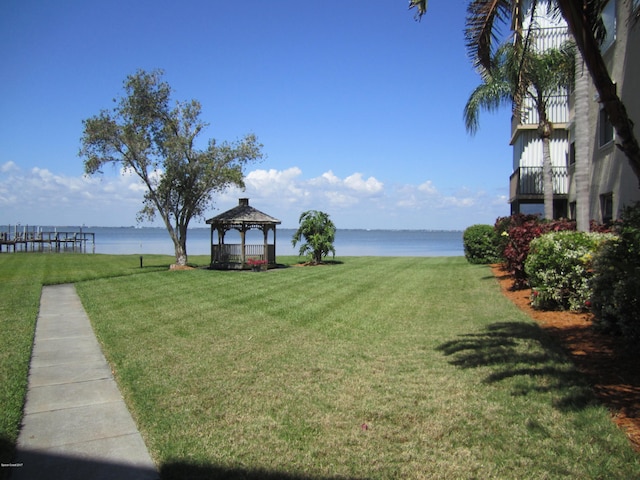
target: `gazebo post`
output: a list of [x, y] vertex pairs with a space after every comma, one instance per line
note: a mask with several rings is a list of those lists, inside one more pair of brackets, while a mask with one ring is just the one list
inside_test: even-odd
[[274, 224], [273, 228], [274, 236], [274, 244], [273, 242], [274, 249], [274, 253], [273, 251], [274, 257], [274, 264], [277, 257], [276, 246], [277, 245], [276, 240], [276, 227]]
[[243, 223], [241, 230], [240, 229], [241, 243], [241, 264], [243, 268], [246, 263], [245, 240], [245, 236], [246, 230], [245, 231], [245, 226]]
[[267, 267], [269, 264], [268, 240], [268, 230], [269, 230], [268, 226], [262, 226], [263, 236], [264, 259], [266, 262]]
[[225, 257], [225, 252], [223, 251], [224, 247], [224, 239], [226, 231], [223, 227], [219, 227], [218, 230], [218, 251], [219, 259], [217, 260], [222, 261]]
[[214, 261], [214, 250], [213, 243], [214, 235], [214, 231], [213, 226], [210, 231], [210, 266], [212, 266]]

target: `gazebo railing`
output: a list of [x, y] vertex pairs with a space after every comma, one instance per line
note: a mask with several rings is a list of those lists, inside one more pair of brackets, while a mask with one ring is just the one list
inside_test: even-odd
[[[242, 244], [224, 244], [222, 245], [212, 245], [212, 263], [217, 264], [237, 264], [241, 267], [243, 263]], [[249, 258], [259, 260], [265, 260], [265, 249], [263, 244], [245, 244], [244, 259], [245, 263]], [[275, 245], [269, 244], [267, 248], [269, 262], [274, 264], [275, 258]]]

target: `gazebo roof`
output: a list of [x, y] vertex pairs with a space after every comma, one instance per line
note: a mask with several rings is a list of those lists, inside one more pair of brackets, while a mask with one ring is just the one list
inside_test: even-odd
[[239, 205], [229, 210], [207, 220], [206, 223], [212, 225], [227, 226], [231, 227], [235, 225], [254, 225], [258, 226], [265, 225], [273, 225], [280, 224], [281, 221], [262, 212], [250, 206], [248, 198], [239, 198]]

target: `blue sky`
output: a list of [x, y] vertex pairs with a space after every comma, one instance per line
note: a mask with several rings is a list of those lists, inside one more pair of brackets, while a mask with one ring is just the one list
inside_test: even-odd
[[113, 106], [112, 99], [122, 94], [123, 79], [137, 70], [162, 68], [177, 100], [199, 99], [203, 108], [202, 119], [211, 124], [201, 138], [233, 141], [253, 132], [264, 146], [265, 160], [246, 168], [246, 191], [231, 190], [218, 197], [207, 218], [236, 205], [238, 197], [248, 196], [253, 206], [282, 220], [283, 227], [296, 227], [300, 212], [311, 209], [326, 211], [339, 228], [462, 229], [474, 223], [493, 223], [497, 216], [508, 215], [508, 181], [512, 168], [512, 153], [509, 145], [510, 111], [481, 115], [480, 131], [472, 138], [465, 130], [461, 113], [469, 95], [480, 80], [467, 57], [463, 37], [466, 0], [433, 0], [423, 21], [415, 22], [405, 0], [325, 0], [318, 2], [283, 0], [153, 0], [111, 0], [105, 3], [82, 0], [6, 0], [0, 3], [0, 82], [4, 94], [0, 107], [0, 224], [118, 226], [134, 225], [143, 194], [137, 179], [114, 168], [97, 177], [85, 177], [79, 151], [83, 120]]

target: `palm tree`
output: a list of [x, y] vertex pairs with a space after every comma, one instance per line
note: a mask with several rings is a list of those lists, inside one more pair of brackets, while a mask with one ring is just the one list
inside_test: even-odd
[[574, 101], [575, 137], [576, 141], [574, 145], [575, 151], [575, 166], [574, 174], [576, 194], [576, 208], [575, 215], [577, 230], [585, 232], [590, 231], [590, 167], [589, 144], [583, 140], [588, 138], [589, 132], [589, 122], [588, 117], [589, 111], [588, 74], [584, 69], [581, 55], [579, 50], [576, 55], [576, 63], [574, 87]]
[[560, 49], [549, 49], [539, 54], [518, 44], [504, 43], [492, 58], [490, 69], [480, 69], [483, 83], [473, 91], [465, 107], [464, 114], [465, 124], [468, 131], [473, 134], [477, 131], [479, 124], [479, 109], [494, 110], [507, 103], [512, 103], [516, 110], [528, 99], [534, 105], [538, 115], [538, 134], [543, 146], [543, 172], [544, 210], [546, 219], [553, 219], [553, 181], [550, 142], [553, 132], [553, 125], [548, 116], [548, 106], [550, 98], [571, 85], [573, 78], [575, 53], [571, 43]]
[[[565, 20], [573, 36], [605, 110], [616, 132], [619, 147], [629, 160], [631, 167], [640, 183], [640, 146], [633, 130], [633, 123], [616, 91], [615, 85], [604, 62], [600, 48], [605, 32], [601, 17], [602, 12], [608, 0], [553, 0], [552, 3]], [[492, 58], [492, 45], [496, 38], [497, 26], [501, 23], [508, 23], [516, 7], [522, 9], [525, 0], [470, 0], [467, 17], [465, 34], [469, 53], [475, 64], [489, 69]], [[416, 18], [420, 18], [427, 12], [428, 0], [409, 0], [409, 9], [416, 8]], [[534, 9], [538, 0], [532, 0]]]
[[292, 239], [292, 245], [294, 246], [304, 238], [305, 242], [301, 246], [299, 252], [301, 256], [307, 254], [312, 264], [317, 264], [322, 263], [322, 259], [331, 252], [335, 257], [335, 249], [333, 243], [335, 240], [336, 227], [330, 219], [328, 214], [324, 212], [313, 210], [301, 213], [299, 220], [299, 227]]

